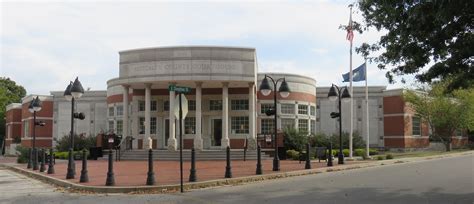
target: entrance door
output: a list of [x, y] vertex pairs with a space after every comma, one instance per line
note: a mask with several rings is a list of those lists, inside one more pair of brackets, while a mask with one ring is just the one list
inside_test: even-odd
[[169, 125], [169, 119], [165, 119], [164, 130], [164, 144], [165, 144], [164, 148], [166, 148], [168, 145], [168, 140], [170, 136]]
[[211, 119], [211, 126], [212, 142], [212, 146], [221, 146], [222, 132], [222, 119]]

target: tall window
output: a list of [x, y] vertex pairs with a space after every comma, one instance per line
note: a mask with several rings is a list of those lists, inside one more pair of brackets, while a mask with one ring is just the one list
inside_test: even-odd
[[301, 132], [306, 132], [307, 134], [308, 130], [308, 120], [306, 119], [299, 119], [298, 122], [298, 130]]
[[247, 100], [231, 100], [231, 110], [248, 110], [249, 108], [249, 101]]
[[210, 100], [210, 104], [209, 108], [211, 111], [215, 111], [222, 110], [222, 100]]
[[170, 101], [165, 101], [163, 105], [163, 110], [165, 111], [169, 111], [170, 106], [168, 105], [170, 105], [169, 102]]
[[316, 107], [314, 106], [310, 106], [310, 112], [311, 116], [316, 116]]
[[123, 114], [123, 106], [119, 105], [121, 106], [117, 106], [116, 109], [116, 115], [118, 116], [122, 116]]
[[308, 114], [308, 106], [306, 105], [299, 104], [298, 107], [298, 114], [304, 114], [304, 115]]
[[273, 104], [261, 104], [261, 113], [264, 114], [265, 114], [267, 110], [271, 109], [273, 106]]
[[145, 134], [145, 119], [144, 117], [140, 117], [139, 120], [139, 134]]
[[108, 123], [108, 127], [109, 131], [114, 132], [115, 132], [114, 125], [114, 121], [113, 120], [109, 120]]
[[274, 129], [274, 119], [261, 119], [261, 133], [266, 134], [273, 133]]
[[194, 117], [186, 117], [185, 120], [184, 124], [185, 126], [185, 134], [195, 134], [196, 124], [196, 118]]
[[293, 129], [295, 126], [295, 119], [281, 119], [281, 125], [282, 129]]
[[157, 130], [157, 126], [155, 125], [157, 125], [157, 121], [156, 117], [150, 117], [150, 134], [156, 134]]
[[109, 117], [113, 117], [114, 115], [114, 107], [109, 107], [108, 111], [109, 109]]
[[116, 134], [121, 135], [123, 134], [123, 121], [121, 120], [117, 120], [116, 123]]
[[312, 134], [316, 134], [316, 120], [311, 120], [311, 125], [310, 123], [311, 127], [311, 132]]
[[150, 106], [150, 110], [153, 111], [157, 111], [157, 101], [151, 101]]
[[281, 113], [284, 114], [294, 114], [295, 112], [295, 105], [293, 104], [281, 104]]
[[420, 136], [421, 134], [421, 121], [419, 117], [412, 117], [412, 135], [416, 136]]
[[23, 135], [24, 137], [28, 137], [29, 135], [29, 122], [30, 121], [26, 120], [24, 121], [23, 122], [23, 128], [24, 132], [23, 130]]
[[196, 109], [196, 101], [194, 100], [188, 100], [188, 110], [191, 111], [195, 111]]
[[243, 116], [245, 117], [232, 117], [231, 120], [231, 132], [234, 134], [248, 134], [249, 132], [249, 120], [247, 116]]
[[455, 136], [462, 137], [462, 129], [456, 129], [455, 134]]
[[138, 101], [139, 105], [138, 103], [139, 107], [139, 111], [145, 111], [145, 101], [140, 101], [142, 100]]

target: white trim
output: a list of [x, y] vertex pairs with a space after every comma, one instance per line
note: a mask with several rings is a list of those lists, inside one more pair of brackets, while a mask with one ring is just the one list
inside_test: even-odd
[[430, 137], [428, 136], [384, 136], [384, 138], [397, 139], [395, 138], [404, 139], [406, 138], [411, 139], [426, 139]]
[[385, 114], [382, 116], [387, 117], [391, 117], [402, 116], [407, 117], [414, 116], [414, 114], [406, 113], [396, 113], [392, 114]]
[[[51, 117], [36, 117], [36, 120], [52, 120], [55, 118]], [[21, 122], [22, 121], [28, 120], [32, 120], [35, 118], [33, 117], [29, 117], [25, 118], [22, 118]]]
[[4, 125], [22, 125], [22, 122], [9, 122]]

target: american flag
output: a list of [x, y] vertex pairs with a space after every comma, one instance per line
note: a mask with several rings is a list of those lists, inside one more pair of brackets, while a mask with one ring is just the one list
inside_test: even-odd
[[347, 27], [347, 32], [346, 39], [350, 41], [352, 43], [354, 37], [353, 28], [352, 16], [351, 14], [349, 21], [349, 23]]

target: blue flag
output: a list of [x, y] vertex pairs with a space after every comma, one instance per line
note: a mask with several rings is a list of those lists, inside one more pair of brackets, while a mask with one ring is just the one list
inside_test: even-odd
[[[361, 65], [354, 70], [353, 71], [353, 80], [354, 82], [363, 81], [367, 79], [365, 77], [366, 73], [366, 65], [365, 63]], [[347, 73], [342, 75], [343, 77], [343, 82], [349, 82], [350, 80], [350, 72]]]

